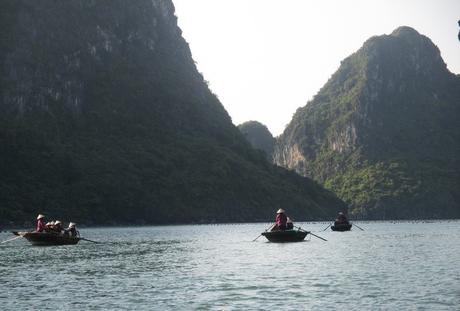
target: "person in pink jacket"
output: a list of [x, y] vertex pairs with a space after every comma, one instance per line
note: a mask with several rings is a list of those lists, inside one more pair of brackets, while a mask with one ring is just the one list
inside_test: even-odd
[[36, 232], [44, 232], [46, 227], [45, 224], [45, 216], [41, 214], [40, 213], [37, 217], [37, 221]]
[[283, 209], [279, 209], [277, 212], [276, 218], [275, 221], [275, 225], [272, 230], [272, 231], [279, 230], [286, 230], [287, 217], [284, 210]]

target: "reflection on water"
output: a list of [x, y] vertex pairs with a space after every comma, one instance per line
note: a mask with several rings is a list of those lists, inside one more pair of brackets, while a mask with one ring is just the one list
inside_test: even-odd
[[[349, 309], [405, 310], [409, 309], [454, 310], [460, 306], [460, 222], [408, 223], [373, 222], [359, 224], [367, 231], [335, 232], [320, 232], [327, 224], [301, 224], [306, 228], [329, 240], [325, 242], [313, 237], [306, 242], [281, 244], [269, 243], [262, 237], [252, 242], [268, 224], [175, 226], [128, 228], [82, 229], [84, 237], [104, 242], [97, 244], [81, 241], [77, 246], [33, 247], [22, 239], [0, 245], [0, 305], [2, 310], [32, 310], [76, 309], [107, 310], [111, 309], [146, 310], [176, 309], [231, 310], [249, 309], [314, 310], [337, 309]], [[12, 234], [0, 233], [0, 240], [6, 240]]]

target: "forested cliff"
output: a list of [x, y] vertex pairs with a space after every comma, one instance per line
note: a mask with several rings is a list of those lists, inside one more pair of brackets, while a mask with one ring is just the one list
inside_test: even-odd
[[19, 223], [35, 217], [38, 212], [57, 218], [93, 224], [215, 222], [269, 220], [280, 206], [297, 219], [329, 218], [338, 210], [345, 208], [345, 203], [313, 181], [272, 165], [246, 142], [215, 95], [211, 93], [195, 65], [189, 48], [178, 27], [172, 2], [167, 0], [142, 0], [136, 1], [110, 0], [39, 1], [5, 0], [0, 2], [0, 224]]
[[371, 38], [354, 54], [343, 60], [340, 67], [313, 99], [304, 107], [298, 109], [289, 125], [277, 141], [274, 154], [275, 162], [314, 179], [335, 192], [351, 206], [351, 213], [359, 217], [379, 219], [406, 218], [445, 218], [460, 217], [460, 102], [460, 76], [450, 73], [443, 61], [438, 48], [426, 37], [409, 27], [400, 27], [390, 34]]
[[248, 121], [238, 125], [238, 128], [240, 131], [248, 141], [255, 149], [262, 150], [265, 154], [268, 160], [272, 163], [273, 152], [275, 141], [275, 139], [265, 125], [257, 121]]

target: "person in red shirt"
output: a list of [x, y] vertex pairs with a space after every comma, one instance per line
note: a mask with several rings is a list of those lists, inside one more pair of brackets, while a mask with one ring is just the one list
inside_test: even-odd
[[279, 209], [277, 212], [276, 218], [275, 221], [275, 225], [272, 230], [272, 231], [279, 230], [286, 230], [287, 217], [284, 210], [283, 209]]
[[40, 213], [37, 217], [37, 223], [36, 232], [44, 232], [45, 230], [45, 216], [41, 214]]

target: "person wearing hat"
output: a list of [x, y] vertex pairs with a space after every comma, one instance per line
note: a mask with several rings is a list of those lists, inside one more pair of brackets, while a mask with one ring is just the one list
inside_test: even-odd
[[79, 232], [76, 229], [76, 224], [72, 222], [70, 222], [68, 228], [64, 230], [66, 234], [67, 234], [72, 237], [76, 237], [79, 236]]
[[54, 221], [49, 221], [51, 222], [47, 222], [45, 226], [45, 231], [48, 232], [53, 232], [54, 230]]
[[347, 224], [349, 223], [347, 218], [344, 214], [343, 212], [340, 212], [339, 211], [338, 216], [334, 223], [336, 224], [334, 225], [341, 224]]
[[287, 218], [287, 217], [284, 210], [283, 209], [279, 209], [277, 212], [276, 218], [275, 221], [275, 225], [272, 230], [272, 231], [281, 230], [286, 230]]
[[39, 214], [37, 217], [37, 221], [36, 232], [44, 232], [46, 228], [45, 221], [45, 216], [43, 214]]
[[292, 220], [288, 217], [287, 216], [286, 229], [288, 230], [292, 230], [294, 227]]
[[54, 223], [54, 228], [53, 228], [55, 232], [60, 233], [62, 233], [63, 228], [62, 227], [62, 222], [58, 220], [57, 219]]

